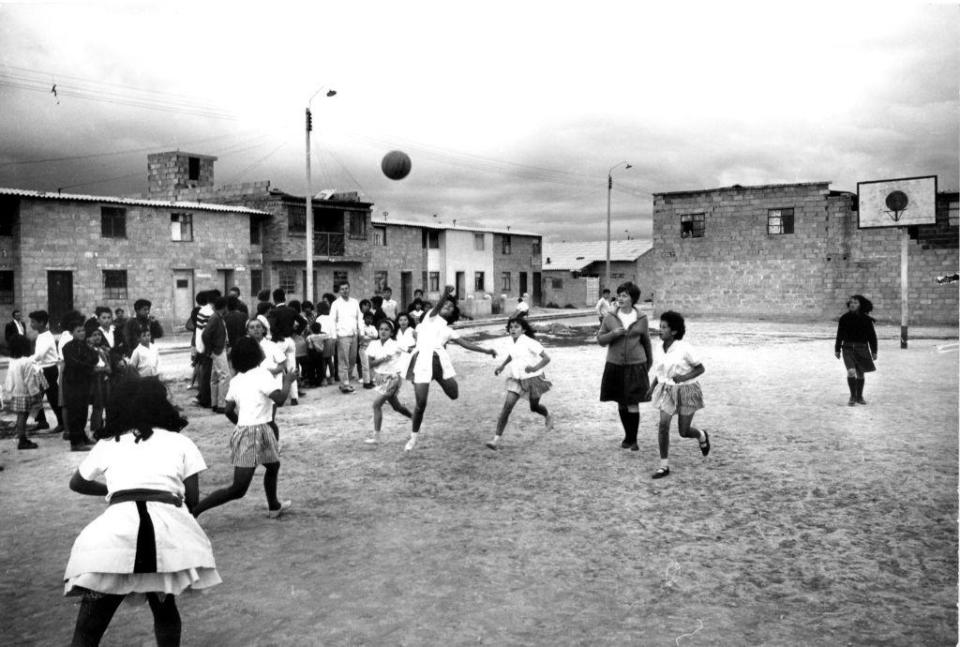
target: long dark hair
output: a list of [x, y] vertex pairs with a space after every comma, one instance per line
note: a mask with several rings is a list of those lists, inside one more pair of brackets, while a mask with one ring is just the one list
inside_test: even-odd
[[177, 432], [184, 428], [188, 423], [179, 410], [170, 402], [167, 390], [158, 377], [135, 377], [131, 376], [118, 383], [113, 389], [106, 409], [108, 414], [105, 426], [93, 434], [96, 438], [103, 439], [112, 437], [117, 440], [125, 433], [132, 432], [137, 436], [137, 441], [149, 439], [155, 427]]
[[851, 299], [855, 299], [859, 302], [860, 306], [858, 312], [860, 314], [867, 317], [873, 321], [873, 317], [869, 317], [869, 313], [873, 311], [873, 305], [871, 301], [864, 296], [859, 294], [855, 294], [850, 297]]
[[513, 323], [519, 324], [524, 334], [532, 339], [536, 339], [535, 333], [532, 327], [523, 315], [519, 316], [515, 316], [508, 319], [506, 326], [506, 330], [509, 335], [510, 328]]

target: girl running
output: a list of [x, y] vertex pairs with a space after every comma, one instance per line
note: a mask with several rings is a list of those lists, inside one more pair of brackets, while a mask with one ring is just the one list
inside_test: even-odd
[[847, 381], [850, 394], [847, 406], [864, 405], [868, 403], [862, 398], [865, 381], [864, 373], [876, 371], [874, 362], [877, 358], [878, 343], [873, 320], [869, 315], [873, 308], [872, 302], [862, 295], [852, 295], [847, 303], [848, 311], [842, 315], [839, 321], [835, 345], [835, 355], [838, 359], [842, 357], [847, 373]]
[[494, 349], [488, 349], [460, 338], [459, 334], [448, 325], [456, 321], [459, 315], [459, 309], [453, 296], [454, 285], [445, 286], [443, 295], [417, 326], [417, 343], [411, 358], [407, 378], [413, 380], [416, 402], [412, 418], [411, 435], [403, 450], [410, 452], [416, 444], [428, 398], [430, 382], [436, 380], [450, 400], [456, 400], [459, 394], [455, 371], [445, 348], [446, 344], [451, 342], [471, 351], [488, 354], [495, 358], [497, 354]]
[[606, 361], [601, 386], [600, 401], [617, 401], [620, 419], [625, 433], [621, 448], [638, 451], [637, 439], [640, 417], [638, 404], [649, 400], [649, 383], [648, 376], [652, 357], [647, 318], [636, 306], [640, 296], [640, 289], [633, 282], [625, 282], [617, 287], [617, 308], [606, 315], [596, 336], [600, 346], [608, 347]]
[[[258, 317], [247, 322], [247, 335], [259, 343], [264, 356], [260, 366], [269, 372], [274, 377], [276, 389], [282, 389], [281, 375], [284, 371], [286, 358], [284, 352], [273, 342], [266, 338], [266, 330]], [[274, 403], [272, 407], [271, 420], [268, 424], [271, 428], [277, 441], [279, 441], [279, 429], [275, 421], [277, 405]]]
[[99, 441], [82, 462], [69, 483], [73, 492], [105, 497], [109, 507], [96, 519], [84, 528], [74, 543], [64, 576], [66, 595], [82, 595], [72, 644], [76, 646], [97, 645], [125, 596], [140, 602], [145, 597], [153, 613], [156, 642], [161, 646], [180, 645], [181, 621], [174, 597], [188, 589], [205, 589], [221, 583], [209, 540], [190, 512], [198, 502], [198, 475], [207, 466], [193, 441], [177, 432], [188, 423], [171, 403], [159, 378], [131, 378], [119, 383], [111, 395], [107, 425], [97, 434]]
[[685, 320], [679, 313], [668, 311], [662, 314], [659, 325], [663, 354], [656, 362], [654, 379], [650, 389], [654, 406], [660, 410], [658, 437], [660, 465], [651, 478], [658, 479], [670, 475], [668, 458], [669, 450], [669, 431], [672, 417], [677, 414], [680, 437], [697, 439], [703, 456], [707, 456], [710, 451], [710, 440], [706, 430], [692, 427], [692, 420], [696, 411], [704, 407], [703, 398], [698, 378], [705, 370], [692, 347], [682, 339], [685, 335]]
[[193, 512], [197, 516], [209, 509], [243, 497], [251, 482], [257, 465], [264, 465], [266, 472], [263, 483], [268, 505], [268, 517], [277, 518], [292, 505], [290, 501], [280, 501], [277, 497], [277, 484], [280, 465], [278, 442], [269, 424], [272, 419], [274, 404], [280, 405], [284, 402], [296, 377], [296, 372], [288, 371], [283, 374], [281, 389], [277, 387], [274, 376], [260, 365], [264, 358], [260, 345], [252, 337], [242, 337], [234, 347], [230, 356], [237, 374], [231, 380], [226, 399], [226, 417], [237, 426], [230, 439], [231, 459], [234, 468], [233, 484], [228, 487], [216, 490], [199, 502]]
[[403, 352], [397, 342], [393, 339], [394, 329], [393, 323], [387, 318], [379, 323], [379, 338], [368, 345], [367, 352], [370, 368], [373, 372], [373, 380], [377, 393], [372, 405], [373, 411], [373, 433], [364, 441], [370, 444], [378, 443], [382, 424], [382, 407], [386, 401], [395, 411], [408, 418], [412, 417], [411, 413], [399, 400], [397, 396], [402, 380], [401, 375], [406, 369], [406, 364], [410, 358], [408, 354]]
[[540, 404], [540, 398], [553, 386], [545, 378], [543, 369], [551, 360], [535, 335], [524, 313], [510, 319], [507, 324], [507, 330], [513, 341], [512, 349], [501, 365], [495, 369], [495, 375], [499, 375], [507, 365], [511, 363], [511, 371], [506, 381], [506, 397], [498, 421], [494, 438], [485, 445], [492, 450], [498, 449], [501, 437], [513, 408], [520, 397], [525, 395], [529, 398], [530, 410], [545, 417], [546, 431], [553, 431], [553, 420], [547, 409]]

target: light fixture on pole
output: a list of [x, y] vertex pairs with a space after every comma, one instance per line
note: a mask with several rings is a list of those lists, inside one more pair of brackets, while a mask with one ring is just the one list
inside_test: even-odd
[[611, 194], [613, 182], [612, 179], [612, 171], [624, 165], [625, 169], [629, 169], [633, 166], [625, 160], [616, 164], [609, 169], [608, 174], [607, 217], [606, 259], [605, 285], [602, 288], [611, 289], [610, 278], [611, 239]]
[[313, 244], [313, 218], [312, 201], [313, 195], [311, 181], [311, 145], [312, 115], [310, 105], [313, 99], [321, 92], [326, 90], [325, 97], [332, 97], [336, 95], [336, 90], [320, 88], [308, 99], [305, 116], [306, 162], [306, 189], [305, 212], [305, 243], [306, 271], [305, 292], [303, 300], [314, 300], [313, 271], [313, 257], [314, 253]]

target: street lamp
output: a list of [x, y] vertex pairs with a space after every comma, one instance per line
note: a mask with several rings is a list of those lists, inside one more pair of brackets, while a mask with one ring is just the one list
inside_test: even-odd
[[612, 177], [612, 171], [623, 165], [625, 169], [629, 169], [633, 166], [624, 160], [616, 164], [609, 169], [608, 174], [607, 219], [606, 257], [606, 271], [604, 288], [610, 289], [610, 278], [611, 234], [611, 193], [613, 184]]
[[313, 281], [313, 257], [314, 253], [313, 244], [313, 220], [312, 199], [313, 195], [311, 183], [311, 145], [310, 134], [312, 130], [312, 115], [310, 105], [313, 99], [321, 92], [326, 90], [325, 97], [332, 97], [336, 95], [336, 90], [320, 88], [308, 100], [305, 115], [306, 157], [306, 188], [305, 233], [306, 279], [304, 300], [313, 300], [313, 292], [314, 288]]

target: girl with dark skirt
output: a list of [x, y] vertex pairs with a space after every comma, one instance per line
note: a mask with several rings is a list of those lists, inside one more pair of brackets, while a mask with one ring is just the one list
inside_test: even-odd
[[625, 436], [620, 447], [638, 451], [637, 439], [640, 417], [638, 404], [650, 400], [648, 373], [651, 367], [652, 356], [647, 317], [635, 306], [640, 296], [640, 290], [633, 282], [625, 282], [617, 287], [617, 307], [604, 317], [597, 334], [598, 343], [608, 349], [601, 386], [600, 401], [616, 401]]
[[847, 302], [848, 311], [840, 317], [835, 344], [835, 355], [838, 359], [842, 357], [847, 373], [847, 381], [850, 394], [847, 406], [864, 405], [868, 404], [863, 397], [863, 390], [865, 382], [864, 373], [876, 371], [874, 362], [877, 358], [877, 340], [873, 318], [868, 315], [873, 309], [873, 303], [862, 295], [853, 295]]

